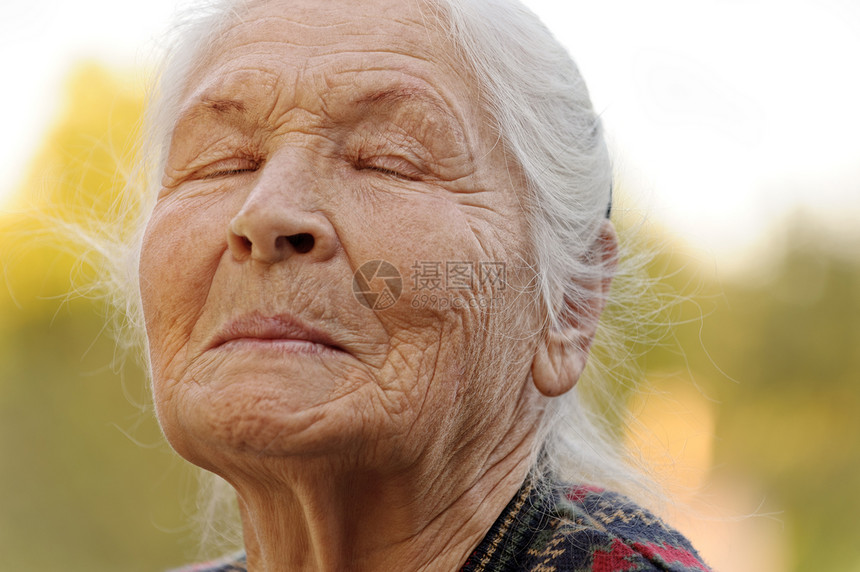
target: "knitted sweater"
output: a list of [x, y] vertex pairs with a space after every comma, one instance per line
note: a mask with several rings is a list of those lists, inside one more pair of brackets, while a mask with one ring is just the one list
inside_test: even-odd
[[[531, 481], [526, 481], [461, 568], [461, 572], [626, 572], [659, 571], [678, 572], [709, 571], [687, 539], [649, 512], [620, 495], [594, 487], [561, 485], [550, 488], [536, 488]], [[223, 559], [179, 569], [173, 572], [247, 572], [245, 554], [237, 554]]]

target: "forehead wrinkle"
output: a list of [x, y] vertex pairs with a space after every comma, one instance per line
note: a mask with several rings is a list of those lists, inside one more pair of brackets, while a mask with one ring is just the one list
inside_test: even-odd
[[[389, 22], [401, 25], [412, 25], [416, 24], [429, 28], [427, 17], [417, 3], [413, 4], [414, 11], [403, 13], [386, 13], [387, 9], [378, 7], [366, 10], [362, 2], [357, 2], [354, 10], [343, 9], [342, 2], [335, 3], [335, 7], [325, 9], [318, 0], [312, 7], [296, 7], [293, 2], [279, 10], [271, 0], [266, 2], [259, 2], [254, 6], [250, 6], [245, 16], [236, 19], [235, 25], [240, 25], [255, 21], [262, 22], [272, 21], [294, 25], [300, 28], [315, 30], [323, 30], [331, 28], [343, 28], [353, 32], [358, 29], [365, 29], [355, 25], [364, 21], [378, 24], [381, 15]], [[408, 3], [399, 0], [396, 4], [395, 10], [409, 9]], [[368, 27], [369, 31], [375, 27]]]
[[275, 42], [301, 49], [318, 50], [351, 42], [357, 38], [379, 38], [379, 45], [399, 46], [431, 56], [445, 40], [426, 12], [425, 0], [412, 1], [392, 0], [389, 6], [369, 8], [359, 1], [346, 6], [340, 1], [327, 3], [318, 1], [304, 2], [269, 1], [248, 2], [243, 17], [237, 18], [225, 32], [219, 42], [222, 46], [238, 39], [240, 44], [246, 42]]

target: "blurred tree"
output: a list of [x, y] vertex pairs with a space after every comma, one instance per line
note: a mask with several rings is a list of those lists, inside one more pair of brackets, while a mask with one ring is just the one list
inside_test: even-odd
[[[812, 221], [797, 217], [783, 229], [787, 238], [781, 255], [764, 262], [765, 276], [739, 277], [724, 285], [726, 303], [708, 319], [703, 344], [712, 351], [714, 361], [737, 379], [737, 383], [714, 384], [709, 389], [720, 403], [715, 462], [746, 471], [766, 484], [774, 501], [784, 513], [795, 570], [855, 570], [860, 563], [860, 545], [855, 540], [860, 507], [856, 476], [860, 473], [860, 350], [860, 249], [843, 248], [853, 237], [831, 237]], [[692, 367], [702, 369], [712, 366], [697, 360]]]
[[157, 570], [181, 564], [194, 555], [194, 545], [183, 512], [185, 493], [193, 487], [189, 471], [164, 444], [150, 410], [148, 392], [141, 370], [132, 364], [112, 366], [117, 349], [105, 331], [105, 308], [101, 302], [67, 295], [89, 278], [84, 252], [53, 226], [52, 218], [84, 224], [101, 218], [111, 209], [124, 182], [117, 173], [127, 172], [142, 106], [141, 93], [126, 89], [127, 79], [91, 63], [74, 70], [68, 82], [65, 109], [35, 160], [15, 205], [18, 214], [0, 215], [0, 262], [6, 287], [0, 288], [0, 570]]
[[733, 480], [748, 480], [760, 492], [763, 512], [774, 512], [785, 523], [786, 545], [791, 553], [785, 558], [794, 571], [853, 569], [860, 565], [860, 547], [854, 539], [860, 506], [855, 477], [860, 471], [860, 350], [860, 252], [855, 237], [829, 235], [825, 229], [801, 214], [785, 223], [783, 243], [770, 249], [760, 266], [718, 282], [700, 282], [694, 277], [701, 274], [688, 256], [674, 256], [669, 248], [652, 263], [651, 276], [668, 276], [666, 282], [677, 292], [690, 292], [668, 314], [673, 324], [668, 339], [642, 356], [641, 363], [647, 379], [670, 379], [666, 388], [655, 382], [657, 390], [666, 389], [674, 397], [679, 376], [693, 382], [716, 409], [713, 450], [713, 467]]

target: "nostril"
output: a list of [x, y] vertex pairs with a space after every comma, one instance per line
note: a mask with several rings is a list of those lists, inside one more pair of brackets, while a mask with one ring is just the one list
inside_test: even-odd
[[314, 246], [314, 237], [308, 233], [301, 233], [286, 237], [286, 239], [297, 253], [303, 254], [312, 250]]

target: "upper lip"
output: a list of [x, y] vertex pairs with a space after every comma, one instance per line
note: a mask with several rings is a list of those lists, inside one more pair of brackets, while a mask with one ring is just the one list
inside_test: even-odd
[[283, 314], [270, 316], [257, 313], [253, 313], [231, 320], [219, 329], [208, 345], [208, 349], [216, 348], [232, 340], [243, 339], [301, 340], [323, 345], [333, 349], [344, 351], [327, 333], [308, 324], [293, 315]]

